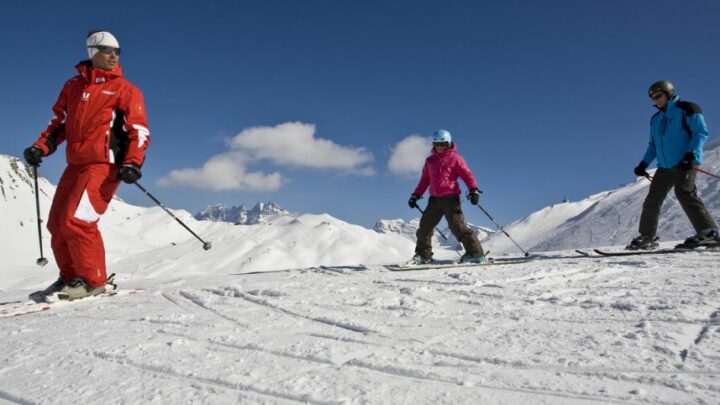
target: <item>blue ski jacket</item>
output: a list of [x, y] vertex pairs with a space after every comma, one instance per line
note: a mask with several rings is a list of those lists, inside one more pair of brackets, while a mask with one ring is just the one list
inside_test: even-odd
[[657, 158], [659, 167], [667, 169], [675, 167], [682, 159], [686, 153], [693, 152], [696, 158], [695, 164], [701, 164], [703, 147], [708, 137], [708, 130], [701, 109], [697, 104], [679, 99], [678, 96], [674, 96], [665, 107], [652, 116], [651, 120], [650, 139], [643, 161], [649, 164]]

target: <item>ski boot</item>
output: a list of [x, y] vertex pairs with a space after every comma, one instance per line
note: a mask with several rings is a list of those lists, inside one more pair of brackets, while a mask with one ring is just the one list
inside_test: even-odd
[[700, 247], [716, 247], [720, 246], [720, 233], [715, 229], [707, 229], [699, 232], [695, 235], [688, 238], [683, 243], [676, 246], [676, 248], [694, 249]]
[[419, 265], [429, 264], [432, 263], [432, 259], [430, 258], [427, 259], [423, 257], [419, 254], [415, 254], [412, 259], [411, 259], [404, 264], [408, 266]]
[[61, 277], [60, 277], [49, 286], [46, 289], [34, 292], [29, 295], [29, 299], [34, 301], [38, 303], [45, 302], [47, 297], [62, 290], [66, 285], [65, 280]]
[[632, 240], [630, 244], [626, 246], [626, 250], [651, 250], [657, 248], [659, 245], [658, 241], [660, 237], [654, 236], [650, 236], [640, 235]]
[[74, 300], [102, 294], [106, 292], [105, 285], [94, 288], [88, 285], [85, 280], [79, 277], [77, 277], [62, 288], [58, 293], [58, 298], [65, 300]]
[[458, 263], [461, 264], [481, 264], [486, 262], [487, 261], [486, 256], [481, 255], [479, 256], [473, 256], [468, 253], [466, 253], [459, 259]]

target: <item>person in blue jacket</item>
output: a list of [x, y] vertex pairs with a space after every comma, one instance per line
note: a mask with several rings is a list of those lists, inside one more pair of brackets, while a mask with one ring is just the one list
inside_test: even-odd
[[717, 225], [697, 193], [695, 166], [702, 163], [703, 146], [708, 137], [708, 130], [701, 109], [697, 104], [679, 99], [672, 84], [668, 81], [660, 81], [650, 85], [649, 94], [658, 110], [651, 118], [650, 140], [645, 155], [634, 171], [637, 176], [650, 177], [646, 170], [650, 164], [657, 158], [657, 169], [652, 179], [648, 194], [644, 202], [639, 227], [640, 236], [632, 240], [626, 249], [652, 249], [658, 246], [656, 234], [661, 207], [668, 193], [673, 187], [678, 200], [697, 234], [687, 239], [683, 245], [689, 248], [694, 248], [705, 245], [715, 245], [720, 243], [720, 236]]

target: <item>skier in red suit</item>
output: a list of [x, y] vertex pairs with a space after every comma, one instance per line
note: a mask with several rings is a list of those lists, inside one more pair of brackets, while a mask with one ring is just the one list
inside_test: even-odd
[[141, 170], [150, 138], [143, 96], [139, 89], [124, 78], [119, 61], [120, 47], [116, 38], [108, 31], [92, 31], [85, 40], [90, 60], [82, 61], [75, 67], [79, 74], [66, 82], [52, 108], [54, 115], [48, 126], [33, 145], [24, 151], [24, 156], [29, 165], [38, 166], [44, 157], [53, 153], [65, 141], [67, 166], [59, 182], [50, 211], [47, 227], [52, 236], [51, 244], [60, 272], [58, 280], [44, 290], [30, 295], [35, 300], [60, 291], [74, 299], [104, 293], [107, 279], [103, 240], [97, 224], [100, 217], [105, 212], [121, 181], [134, 184], [141, 176]]

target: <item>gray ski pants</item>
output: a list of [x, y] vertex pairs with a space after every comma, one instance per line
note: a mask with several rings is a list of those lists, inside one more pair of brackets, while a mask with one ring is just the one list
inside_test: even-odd
[[459, 196], [435, 197], [430, 196], [428, 204], [420, 221], [419, 227], [416, 233], [417, 241], [415, 252], [424, 258], [429, 259], [432, 257], [432, 236], [435, 228], [444, 216], [448, 223], [450, 229], [457, 240], [461, 242], [466, 252], [473, 256], [480, 256], [485, 254], [478, 239], [473, 230], [466, 225]]
[[658, 168], [652, 180], [647, 197], [644, 202], [640, 220], [639, 231], [641, 235], [650, 236], [656, 235], [661, 207], [670, 189], [674, 187], [676, 196], [680, 204], [690, 221], [696, 232], [708, 229], [717, 229], [717, 224], [710, 215], [703, 202], [697, 194], [697, 188], [695, 183], [696, 172], [692, 170], [682, 170], [678, 168], [665, 169]]

